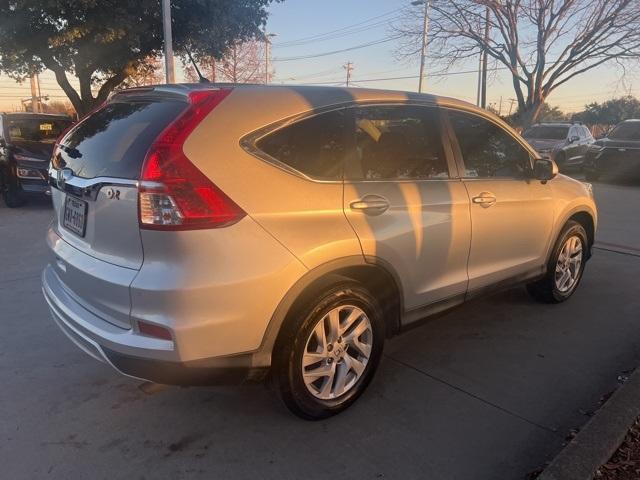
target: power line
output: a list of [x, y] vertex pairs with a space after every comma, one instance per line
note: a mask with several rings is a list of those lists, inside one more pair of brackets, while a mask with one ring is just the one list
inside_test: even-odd
[[[371, 17], [363, 21], [323, 33], [297, 39], [285, 42], [274, 43], [274, 47], [282, 48], [284, 47], [295, 46], [316, 41], [321, 41], [320, 39], [327, 37], [335, 37], [339, 35], [344, 36], [346, 31], [347, 32], [357, 27], [364, 28], [365, 24], [367, 28], [372, 26], [367, 24], [373, 21], [390, 15], [395, 14], [393, 18], [397, 17], [398, 10], [394, 9], [373, 17]], [[378, 24], [387, 23], [393, 19], [388, 19], [388, 20], [376, 22]]]
[[318, 53], [314, 54], [286, 57], [273, 58], [273, 61], [276, 62], [294, 61], [328, 56], [345, 52], [360, 49], [393, 41], [399, 38], [401, 36], [397, 35], [396, 36], [388, 37], [347, 48], [331, 51]]

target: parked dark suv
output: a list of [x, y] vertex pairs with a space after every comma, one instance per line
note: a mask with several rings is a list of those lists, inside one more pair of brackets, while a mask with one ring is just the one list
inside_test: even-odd
[[62, 132], [70, 126], [72, 122], [69, 117], [61, 115], [26, 113], [1, 113], [0, 118], [0, 190], [7, 206], [12, 208], [22, 206], [28, 194], [45, 194], [48, 190], [48, 165], [55, 142]]
[[595, 141], [587, 127], [578, 123], [540, 123], [532, 126], [523, 133], [523, 136], [531, 146], [539, 152], [541, 156], [553, 159], [561, 170], [565, 170], [573, 168], [582, 168], [584, 163], [585, 154], [590, 145]]
[[606, 177], [624, 180], [631, 179], [635, 180], [640, 179], [640, 119], [630, 119], [620, 123], [603, 138], [596, 141], [588, 150], [585, 161], [585, 173], [588, 180], [593, 181]]

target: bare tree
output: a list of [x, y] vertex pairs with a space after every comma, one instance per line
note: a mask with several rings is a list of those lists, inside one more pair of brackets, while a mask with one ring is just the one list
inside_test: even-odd
[[[239, 83], [262, 83], [264, 80], [265, 65], [264, 42], [255, 41], [233, 43], [221, 58], [217, 59], [213, 57], [201, 58], [199, 62], [200, 69], [203, 75], [212, 81]], [[185, 71], [186, 78], [190, 81], [197, 82], [198, 78], [197, 74], [192, 66], [186, 66]]]
[[[484, 50], [500, 67], [510, 72], [522, 122], [526, 125], [535, 122], [546, 99], [555, 89], [579, 75], [604, 64], [614, 64], [622, 68], [623, 74], [630, 61], [640, 59], [640, 0], [433, 0], [430, 13], [431, 23], [428, 40], [429, 56], [443, 71], [471, 59], [476, 60]], [[394, 27], [403, 39], [398, 53], [404, 55], [414, 54], [421, 38], [421, 10], [411, 8], [405, 21]], [[484, 29], [488, 11], [489, 35], [485, 36]]]

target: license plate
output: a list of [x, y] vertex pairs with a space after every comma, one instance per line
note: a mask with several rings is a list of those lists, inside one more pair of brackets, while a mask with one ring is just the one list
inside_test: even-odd
[[84, 238], [86, 226], [86, 215], [88, 206], [87, 202], [83, 201], [70, 196], [66, 196], [63, 221], [63, 226], [78, 235]]

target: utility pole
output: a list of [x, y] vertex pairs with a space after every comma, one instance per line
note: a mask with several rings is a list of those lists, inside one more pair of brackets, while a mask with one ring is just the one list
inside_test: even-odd
[[510, 105], [509, 107], [509, 111], [508, 115], [510, 116], [512, 114], [512, 110], [514, 103], [515, 105], [516, 99], [512, 98], [509, 98]]
[[[483, 51], [482, 62], [482, 78], [481, 101], [481, 108], [486, 108], [487, 79], [488, 55], [486, 46]], [[488, 5], [486, 8], [485, 24], [484, 39], [485, 45], [488, 45], [489, 37], [489, 29], [490, 11]]]
[[348, 64], [343, 65], [343, 67], [346, 71], [346, 87], [349, 87], [351, 76], [352, 70], [353, 72], [354, 67], [353, 63], [350, 61], [346, 63]]
[[170, 0], [162, 0], [162, 15], [163, 23], [164, 45], [165, 67], [166, 83], [168, 84], [175, 83], [174, 56], [173, 53], [172, 38], [171, 9]]
[[427, 48], [427, 39], [429, 24], [429, 12], [431, 0], [415, 0], [410, 3], [415, 6], [420, 5], [424, 5], [423, 21], [422, 36], [421, 49], [420, 66], [418, 90], [419, 94], [423, 92], [424, 77], [424, 73], [425, 63]]
[[265, 30], [264, 34], [265, 48], [265, 76], [264, 81], [265, 85], [269, 83], [269, 78], [270, 50], [271, 43], [270, 39], [278, 35], [274, 33], [267, 34]]
[[502, 108], [502, 96], [501, 94], [499, 102], [498, 115], [501, 116]]
[[482, 63], [483, 55], [481, 50], [479, 57], [478, 69], [477, 86], [476, 106], [480, 106], [481, 93], [482, 87]]
[[34, 73], [30, 78], [31, 100], [31, 109], [33, 113], [39, 113], [39, 98], [37, 92], [36, 80], [36, 76]]

